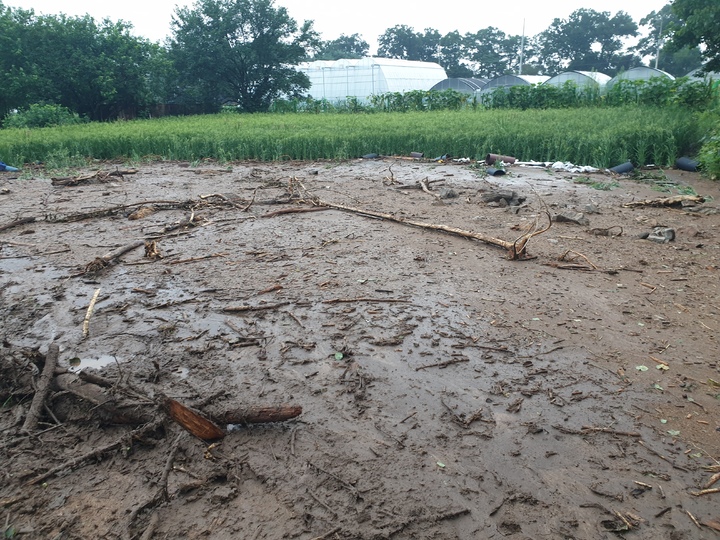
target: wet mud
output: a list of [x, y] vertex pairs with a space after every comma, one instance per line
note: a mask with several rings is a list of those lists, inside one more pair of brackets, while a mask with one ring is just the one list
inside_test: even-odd
[[[77, 170], [68, 177], [90, 177], [80, 183], [54, 182], [45, 174], [0, 176], [2, 226], [27, 217], [36, 221], [0, 229], [1, 463], [0, 502], [8, 529], [21, 538], [100, 538], [497, 539], [716, 538], [720, 527], [720, 496], [712, 479], [720, 470], [720, 270], [720, 186], [690, 172], [647, 170], [640, 179], [509, 167], [506, 176], [486, 177], [484, 168], [462, 164], [388, 159], [307, 163], [155, 163], [136, 166], [101, 164], [103, 171], [127, 169], [119, 176]], [[282, 423], [223, 426], [228, 435], [213, 444], [196, 438], [167, 418], [140, 438], [127, 435], [138, 427], [106, 422], [89, 405], [53, 389], [35, 432], [21, 430], [49, 344], [59, 344], [59, 368], [96, 374], [114, 384], [105, 391], [147, 408], [163, 395], [197, 408], [289, 404], [303, 407], [301, 416]], [[551, 225], [528, 241], [526, 257], [509, 261], [506, 250], [480, 241], [364, 215], [362, 210], [474, 232], [509, 241]], [[661, 206], [629, 204], [695, 192], [706, 202]], [[663, 244], [644, 238], [656, 228], [672, 228], [675, 240]], [[318, 199], [357, 209], [278, 212], [310, 208]], [[71, 460], [120, 439], [124, 443], [78, 464]], [[140, 240], [148, 242], [101, 264], [97, 258]], [[551, 221], [549, 217], [579, 213], [588, 221]], [[491, 202], [488, 194], [511, 191], [518, 197]], [[58, 472], [36, 484], [31, 481], [58, 466]]]

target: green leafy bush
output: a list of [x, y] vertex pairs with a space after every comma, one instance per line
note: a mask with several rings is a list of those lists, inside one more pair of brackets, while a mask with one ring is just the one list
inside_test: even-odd
[[63, 125], [68, 125], [84, 123], [86, 120], [81, 117], [67, 108], [59, 105], [51, 104], [32, 104], [27, 108], [7, 115], [3, 121], [3, 127], [8, 128], [38, 128]]
[[705, 141], [699, 153], [699, 160], [703, 172], [712, 179], [716, 180], [720, 179], [720, 129], [718, 129]]

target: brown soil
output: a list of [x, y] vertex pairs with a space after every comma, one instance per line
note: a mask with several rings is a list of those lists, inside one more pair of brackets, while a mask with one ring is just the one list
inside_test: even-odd
[[[648, 171], [655, 181], [624, 180], [607, 192], [571, 180], [581, 175], [599, 183], [616, 180], [604, 174], [583, 175], [513, 168], [503, 177], [482, 177], [482, 170], [465, 165], [388, 159], [337, 163], [148, 164], [123, 177], [101, 174], [74, 185], [55, 185], [38, 170], [34, 178], [0, 175], [1, 226], [32, 216], [37, 221], [0, 230], [0, 430], [0, 504], [7, 537], [35, 538], [460, 539], [511, 538], [717, 538], [720, 524], [720, 493], [697, 494], [720, 469], [720, 361], [717, 354], [720, 325], [720, 186], [691, 173]], [[302, 406], [302, 415], [288, 422], [235, 426], [214, 445], [195, 438], [170, 419], [136, 438], [127, 435], [139, 426], [108, 421], [101, 408], [53, 388], [37, 429], [28, 434], [21, 429], [50, 343], [60, 345], [60, 366], [102, 375], [113, 384], [103, 392], [161, 418], [157, 403], [163, 394], [200, 410], [286, 404]], [[560, 222], [528, 241], [526, 260], [508, 260], [505, 250], [479, 241], [338, 210], [262, 215], [307, 205], [296, 199], [303, 187], [321, 199], [407, 219], [454, 227], [512, 241], [551, 213], [584, 212], [589, 225]], [[693, 187], [707, 202], [687, 207], [624, 207], [627, 202], [670, 196], [657, 190], [660, 183], [672, 189]], [[119, 247], [154, 237], [161, 258], [146, 258], [142, 245], [93, 273], [90, 262]], [[483, 193], [510, 189], [526, 199], [518, 209], [483, 202]], [[675, 229], [675, 241], [663, 244], [638, 238], [658, 225]], [[79, 463], [70, 460], [117, 441], [122, 444]], [[155, 210], [140, 219], [127, 219], [143, 200]], [[85, 337], [82, 325], [95, 290], [100, 290]], [[457, 197], [439, 199], [442, 188], [453, 189]], [[414, 188], [428, 178], [433, 194]], [[41, 482], [31, 482], [57, 466], [59, 470]]]

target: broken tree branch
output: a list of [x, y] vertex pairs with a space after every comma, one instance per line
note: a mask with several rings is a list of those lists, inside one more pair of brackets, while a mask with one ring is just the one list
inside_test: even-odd
[[552, 221], [548, 213], [548, 226], [543, 229], [537, 229], [537, 222], [532, 230], [526, 233], [512, 242], [488, 236], [483, 234], [444, 225], [434, 224], [399, 218], [393, 215], [369, 210], [364, 210], [323, 200], [310, 195], [309, 200], [316, 205], [354, 213], [360, 215], [383, 219], [397, 223], [421, 228], [429, 230], [439, 231], [457, 235], [465, 238], [477, 240], [492, 245], [503, 248], [507, 251], [509, 259], [515, 260], [527, 257], [526, 248], [528, 242], [532, 237], [545, 232], [550, 228]]
[[146, 245], [144, 240], [137, 240], [129, 244], [128, 244], [109, 252], [102, 256], [87, 264], [83, 272], [74, 275], [71, 277], [76, 277], [81, 276], [87, 273], [93, 273], [98, 272], [111, 264], [113, 260], [138, 247]]
[[259, 406], [243, 407], [227, 410], [221, 410], [216, 406], [206, 412], [211, 419], [220, 424], [246, 424], [267, 423], [282, 422], [299, 416], [302, 412], [302, 406], [281, 405], [279, 406]]
[[89, 304], [85, 317], [83, 324], [83, 337], [87, 338], [89, 334], [89, 325], [91, 317], [101, 289], [97, 288]]
[[67, 469], [72, 469], [86, 461], [100, 456], [123, 446], [127, 444], [128, 438], [130, 441], [140, 438], [156, 429], [162, 424], [162, 420], [157, 419], [134, 430], [128, 436], [123, 436], [114, 442], [99, 448], [90, 451], [49, 470], [27, 482], [27, 485], [34, 485], [43, 481]]
[[26, 224], [32, 223], [36, 221], [36, 217], [30, 217], [18, 219], [4, 225], [0, 226], [0, 232], [2, 232], [13, 228], [19, 226]]
[[59, 355], [59, 346], [55, 343], [51, 343], [48, 348], [48, 352], [45, 359], [45, 364], [41, 375], [29, 410], [22, 428], [24, 431], [29, 432], [35, 430], [38, 425], [39, 416], [50, 388]]

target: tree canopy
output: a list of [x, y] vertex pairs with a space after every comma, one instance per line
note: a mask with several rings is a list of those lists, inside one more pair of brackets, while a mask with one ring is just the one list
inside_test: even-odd
[[180, 95], [203, 101], [207, 105], [219, 105], [225, 102], [232, 102], [245, 112], [266, 111], [273, 100], [281, 95], [294, 96], [309, 88], [309, 79], [292, 67], [307, 56], [310, 49], [318, 45], [318, 37], [308, 20], [300, 28], [283, 7], [275, 7], [272, 0], [199, 0], [190, 8], [177, 8], [172, 21], [173, 36], [170, 46], [171, 56], [183, 77]]
[[703, 45], [702, 55], [706, 62], [704, 69], [708, 71], [720, 71], [720, 2], [716, 0], [675, 0], [672, 4], [672, 12], [680, 19], [671, 25], [672, 37], [671, 47], [675, 50]]
[[358, 59], [369, 55], [369, 44], [357, 33], [350, 36], [342, 35], [336, 39], [322, 42], [314, 56], [314, 60], [336, 60], [344, 58], [351, 59]]
[[605, 73], [614, 72], [621, 68], [626, 69], [640, 64], [640, 59], [623, 53], [623, 38], [637, 36], [638, 26], [627, 13], [621, 11], [612, 17], [609, 12], [600, 12], [590, 9], [577, 9], [565, 20], [556, 18], [548, 29], [538, 36], [540, 51], [545, 68], [550, 72], [557, 72], [565, 69], [590, 71], [595, 70]]
[[640, 39], [634, 49], [642, 56], [651, 58], [650, 64], [675, 76], [684, 76], [702, 66], [702, 54], [698, 46], [690, 46], [676, 47], [667, 39], [673, 27], [680, 24], [680, 20], [672, 10], [672, 4], [667, 4], [657, 12], [653, 11], [640, 21], [640, 26], [648, 27], [648, 34]]
[[10, 109], [26, 107], [33, 103], [46, 102], [56, 103], [95, 120], [114, 118], [124, 114], [134, 116], [151, 104], [154, 98], [152, 87], [158, 64], [152, 64], [151, 59], [160, 53], [160, 47], [131, 34], [132, 26], [125, 22], [105, 20], [98, 24], [91, 16], [78, 17], [35, 15], [34, 11], [8, 8], [0, 4], [0, 81], [0, 116], [4, 116]]

